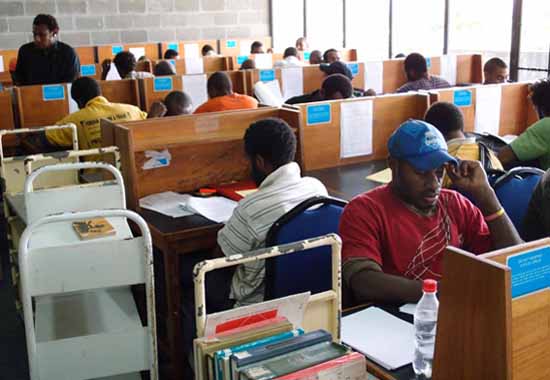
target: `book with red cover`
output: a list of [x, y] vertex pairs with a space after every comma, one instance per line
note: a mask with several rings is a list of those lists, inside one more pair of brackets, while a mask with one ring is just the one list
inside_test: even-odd
[[341, 357], [298, 371], [279, 377], [275, 378], [275, 380], [336, 380], [340, 379], [355, 380], [366, 380], [367, 376], [366, 364], [366, 360], [364, 356], [357, 352], [352, 352]]
[[250, 181], [243, 181], [226, 184], [214, 186], [211, 187], [217, 191], [218, 195], [220, 195], [238, 202], [245, 196], [238, 192], [242, 192], [246, 193], [251, 190], [257, 189], [257, 185], [253, 181], [249, 180]]

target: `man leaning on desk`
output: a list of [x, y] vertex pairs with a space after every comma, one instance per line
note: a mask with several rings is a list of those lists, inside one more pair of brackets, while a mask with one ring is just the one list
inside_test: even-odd
[[[478, 161], [458, 161], [448, 154], [446, 143], [441, 133], [430, 124], [417, 120], [410, 120], [401, 125], [388, 142], [389, 157], [388, 161], [393, 177], [391, 183], [355, 197], [346, 207], [341, 220], [339, 231], [343, 241], [344, 307], [369, 302], [384, 304], [399, 304], [419, 301], [422, 294], [422, 280], [428, 278], [440, 280], [442, 276], [442, 260], [446, 246], [451, 245], [477, 254], [521, 243], [521, 239], [499, 202]], [[444, 171], [448, 174], [458, 192], [441, 188]], [[476, 202], [476, 206], [460, 193], [467, 194]]]

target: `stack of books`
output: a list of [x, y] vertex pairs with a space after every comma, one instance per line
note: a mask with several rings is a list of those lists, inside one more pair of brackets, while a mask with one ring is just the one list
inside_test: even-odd
[[268, 380], [272, 379], [291, 380], [367, 380], [366, 359], [362, 354], [350, 351], [346, 346], [333, 342], [331, 334], [323, 330], [307, 332], [300, 328], [295, 328], [285, 317], [276, 317], [243, 326], [211, 336], [196, 339], [194, 347], [195, 361], [195, 372], [198, 380]]

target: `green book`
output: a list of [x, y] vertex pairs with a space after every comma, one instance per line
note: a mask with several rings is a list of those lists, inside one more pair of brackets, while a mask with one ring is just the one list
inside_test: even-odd
[[301, 370], [342, 356], [348, 352], [348, 348], [342, 345], [332, 342], [324, 342], [311, 346], [273, 358], [246, 366], [239, 370], [239, 380], [268, 380]]

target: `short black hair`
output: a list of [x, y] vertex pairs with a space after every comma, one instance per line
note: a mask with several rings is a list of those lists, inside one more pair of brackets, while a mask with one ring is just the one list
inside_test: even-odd
[[228, 75], [225, 72], [219, 71], [214, 73], [208, 78], [207, 85], [207, 90], [210, 98], [221, 96], [228, 95], [232, 93], [232, 83]]
[[331, 48], [327, 50], [323, 53], [323, 61], [327, 63], [328, 57], [329, 54], [335, 52], [333, 53], [338, 53], [337, 49]]
[[293, 161], [295, 156], [297, 143], [295, 133], [284, 120], [277, 118], [268, 118], [254, 122], [246, 131], [244, 137], [245, 152], [251, 158], [257, 156], [261, 156], [272, 165], [275, 169], [280, 167]]
[[497, 68], [507, 69], [508, 67], [506, 63], [500, 58], [496, 57], [494, 57], [490, 59], [484, 64], [484, 69], [483, 67], [484, 72], [488, 72], [492, 71]]
[[322, 55], [321, 51], [317, 50], [314, 50], [310, 52], [309, 64], [317, 64], [321, 63], [322, 59]]
[[165, 76], [176, 75], [175, 69], [173, 65], [170, 62], [166, 61], [160, 61], [155, 65], [153, 74], [156, 76]]
[[76, 101], [78, 105], [82, 108], [92, 99], [98, 96], [101, 96], [101, 89], [98, 83], [94, 78], [90, 77], [80, 77], [73, 82], [71, 88], [71, 97]]
[[45, 14], [39, 14], [34, 18], [33, 22], [33, 26], [43, 25], [47, 26], [49, 31], [53, 32], [57, 32], [59, 30], [59, 26], [55, 17], [51, 15]]
[[182, 110], [187, 109], [191, 109], [192, 104], [192, 100], [190, 96], [184, 92], [176, 90], [171, 92], [165, 97], [164, 102], [167, 108], [167, 112], [166, 116], [176, 116], [170, 112], [175, 108], [174, 105], [179, 105]]
[[214, 49], [211, 45], [207, 44], [206, 44], [202, 47], [201, 52], [202, 56], [204, 56], [208, 54], [208, 52], [213, 51], [214, 51]]
[[325, 99], [331, 99], [335, 93], [340, 92], [344, 99], [352, 97], [353, 93], [353, 87], [351, 82], [349, 78], [344, 75], [340, 74], [332, 74], [325, 79], [322, 84], [322, 88]]
[[296, 57], [298, 56], [298, 52], [296, 48], [294, 47], [289, 47], [284, 50], [283, 58], [288, 58], [286, 57], [292, 56]]
[[404, 58], [406, 57], [405, 54], [401, 53], [397, 53], [399, 54], [396, 54], [394, 58], [398, 59], [399, 58]]
[[243, 70], [256, 69], [256, 65], [254, 60], [250, 59], [246, 59], [241, 65], [240, 70]]
[[122, 51], [117, 54], [114, 58], [113, 62], [118, 70], [119, 71], [129, 72], [134, 71], [137, 64], [135, 56], [131, 52], [127, 51]]
[[261, 48], [263, 47], [263, 43], [259, 41], [254, 41], [251, 45], [251, 53], [253, 53], [253, 51], [257, 48]]
[[445, 138], [452, 132], [459, 131], [464, 131], [464, 119], [462, 113], [458, 107], [451, 103], [445, 102], [435, 102], [427, 111], [424, 118], [426, 122], [434, 126], [442, 133]]
[[427, 72], [427, 63], [425, 57], [418, 53], [410, 53], [405, 59], [404, 63], [406, 72], [413, 70], [418, 74], [423, 74]]
[[548, 79], [543, 79], [536, 82], [531, 86], [531, 100], [534, 106], [543, 114], [542, 116], [546, 117], [550, 116], [550, 78], [546, 78]]
[[172, 49], [167, 49], [169, 50], [166, 50], [163, 57], [165, 58], [163, 59], [173, 59], [177, 58], [179, 54], [178, 53], [176, 50]]

